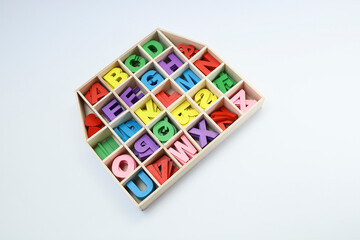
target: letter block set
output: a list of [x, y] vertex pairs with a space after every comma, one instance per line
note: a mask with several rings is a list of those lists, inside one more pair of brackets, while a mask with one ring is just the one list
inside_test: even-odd
[[[142, 40], [79, 88], [76, 92], [85, 139], [88, 144], [104, 166], [134, 203], [143, 211], [147, 207], [235, 130], [262, 106], [264, 99], [248, 82], [244, 80], [226, 63], [207, 46], [161, 29], [157, 29]], [[218, 161], [229, 161], [223, 158]]]

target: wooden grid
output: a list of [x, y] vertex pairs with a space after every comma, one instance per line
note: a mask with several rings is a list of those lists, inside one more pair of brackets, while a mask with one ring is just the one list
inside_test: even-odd
[[[78, 102], [85, 140], [97, 157], [93, 147], [98, 143], [110, 136], [119, 144], [118, 148], [103, 160], [98, 158], [105, 168], [129, 197], [140, 209], [144, 210], [155, 200], [203, 158], [237, 128], [258, 110], [262, 107], [264, 99], [248, 82], [244, 80], [208, 46], [158, 28], [110, 64], [82, 86], [75, 91]], [[151, 194], [141, 201], [134, 196], [126, 187], [126, 183], [134, 178], [143, 169], [155, 184], [157, 188]], [[179, 170], [161, 185], [145, 167], [158, 159], [165, 154], [172, 160]], [[186, 165], [181, 165], [168, 149], [183, 133], [199, 152]], [[128, 153], [135, 159], [138, 167], [122, 181], [115, 177], [110, 170], [112, 162], [117, 155]], [[220, 134], [203, 149], [187, 132], [204, 117], [210, 129]], [[161, 147], [142, 163], [132, 151], [132, 148], [136, 140], [146, 133]], [[179, 131], [171, 139], [164, 144], [160, 142], [151, 130], [154, 125], [166, 115]], [[186, 99], [199, 114], [195, 119], [185, 126], [180, 125], [171, 112]], [[223, 105], [238, 116], [238, 119], [224, 131], [208, 116]], [[163, 111], [148, 123], [144, 124], [134, 111], [145, 104], [150, 98]], [[130, 119], [135, 119], [143, 128], [125, 142], [112, 130]], [[221, 63], [216, 69], [206, 76], [193, 64], [197, 60], [207, 51]], [[244, 114], [230, 99], [239, 89], [244, 89], [248, 97], [257, 100], [256, 104]], [[202, 80], [189, 90], [185, 92], [174, 80], [189, 68]], [[104, 80], [103, 76], [115, 67], [119, 67], [130, 76], [113, 90]], [[119, 95], [128, 86], [134, 87], [135, 85], [139, 87], [145, 96], [129, 108]], [[202, 88], [206, 88], [219, 98], [204, 111], [193, 99], [194, 95]], [[126, 110], [110, 123], [102, 114], [101, 109], [113, 99], [117, 100]], [[93, 106], [85, 97], [85, 94], [95, 82], [99, 82], [110, 92]], [[184, 64], [172, 74], [168, 75], [157, 63], [166, 57], [173, 52]], [[166, 79], [151, 91], [139, 80], [146, 71], [154, 69]], [[106, 126], [89, 138], [84, 123], [85, 118], [90, 113], [94, 113]], [[211, 82], [224, 70], [237, 84], [224, 94]], [[148, 61], [146, 65], [133, 74], [124, 64], [125, 59], [133, 53], [139, 54]], [[166, 108], [154, 95], [170, 87], [182, 96]], [[151, 40], [157, 40], [164, 46], [165, 50], [153, 59], [141, 46]], [[176, 48], [180, 44], [192, 44], [200, 51], [189, 60]]]

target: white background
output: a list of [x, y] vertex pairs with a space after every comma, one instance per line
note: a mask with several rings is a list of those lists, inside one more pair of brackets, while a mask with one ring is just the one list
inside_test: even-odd
[[[8, 1], [0, 0], [0, 81], [1, 85], [0, 156], [0, 239], [277, 239], [360, 239], [360, 116], [359, 112], [360, 62], [360, 1], [188, 1], [98, 1]], [[81, 85], [121, 54], [156, 28], [157, 26], [207, 44], [265, 96], [264, 107], [144, 212], [138, 210], [103, 168], [84, 142], [74, 92]]]

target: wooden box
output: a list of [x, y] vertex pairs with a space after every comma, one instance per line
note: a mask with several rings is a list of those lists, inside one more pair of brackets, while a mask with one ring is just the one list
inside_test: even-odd
[[[258, 110], [262, 107], [264, 99], [248, 82], [243, 79], [209, 47], [203, 44], [161, 29], [156, 29], [79, 88], [75, 91], [79, 107], [82, 126], [86, 142], [109, 173], [134, 203], [138, 207], [144, 210], [179, 179], [215, 148], [230, 134]], [[130, 155], [136, 164], [125, 178], [116, 177], [112, 171], [115, 159], [122, 154]], [[153, 164], [165, 154], [172, 162], [172, 168], [169, 164], [169, 169], [179, 170], [172, 174], [162, 173], [163, 167], [158, 167], [159, 172], [169, 179], [161, 184], [149, 169], [149, 165]], [[219, 133], [216, 137], [202, 148], [197, 138], [190, 135], [189, 130], [198, 126], [199, 122], [205, 118], [206, 127], [209, 131]], [[184, 163], [171, 153], [170, 148], [181, 151], [174, 146], [175, 142], [180, 141], [180, 136], [185, 136], [198, 153], [191, 156], [187, 151], [182, 151], [191, 159]], [[175, 134], [165, 142], [161, 142], [154, 134], [155, 125], [166, 117], [175, 128]], [[141, 159], [138, 151], [134, 152], [135, 148], [139, 149], [140, 144], [147, 143], [136, 143], [146, 133], [158, 147], [145, 160]], [[131, 180], [141, 191], [146, 192], [146, 187], [137, 174], [143, 171], [153, 183], [152, 192], [142, 199], [137, 198], [128, 186]], [[189, 102], [189, 107], [198, 112], [198, 116], [191, 116], [189, 122], [182, 125], [173, 113], [185, 101]], [[127, 139], [120, 137], [115, 129], [131, 120], [136, 121], [142, 128]], [[143, 109], [150, 99], [158, 106], [157, 115], [145, 123], [136, 112], [138, 108]], [[128, 87], [137, 88], [145, 95], [129, 107], [121, 96]], [[222, 118], [211, 117], [213, 113], [218, 111], [223, 107], [237, 115], [231, 114], [236, 119], [229, 125], [225, 123], [226, 128], [221, 128], [213, 119], [221, 124]], [[99, 150], [99, 144], [110, 137], [115, 141], [112, 152], [102, 159], [98, 155], [94, 149]], [[85, 126], [84, 121], [89, 114], [94, 114], [101, 122], [100, 130], [94, 126], [92, 130], [98, 130], [92, 136], [88, 137], [89, 126]], [[116, 100], [117, 106], [120, 105], [123, 111], [113, 119], [108, 120], [104, 109], [112, 100]], [[198, 76], [199, 80], [185, 92], [188, 83], [181, 84], [178, 77], [185, 79], [183, 74], [188, 68]], [[180, 97], [175, 100], [164, 105], [157, 96], [161, 92], [172, 93], [177, 92]], [[159, 63], [164, 60], [166, 65], [172, 62], [168, 57], [172, 53], [182, 62], [181, 66], [171, 66], [168, 73]], [[109, 72], [115, 68], [121, 68], [124, 78], [118, 78], [118, 85], [110, 86], [108, 79], [114, 79]], [[108, 92], [96, 102], [92, 89], [92, 85], [98, 83]], [[155, 84], [152, 77], [147, 78], [143, 76], [151, 70], [155, 70], [164, 80]], [[139, 67], [139, 59], [135, 58], [135, 62], [125, 61], [134, 54], [146, 60], [145, 66]], [[142, 47], [153, 39], [163, 45], [163, 50], [148, 45], [146, 49]], [[206, 68], [207, 53], [211, 54], [214, 66], [207, 67], [209, 72], [199, 70]], [[218, 86], [224, 83], [222, 79], [223, 73], [233, 81], [225, 83], [225, 94]], [[190, 116], [187, 109], [177, 115], [185, 122], [186, 114]], [[209, 96], [198, 93], [201, 89], [207, 89], [213, 94]], [[241, 92], [243, 94], [238, 102], [233, 97]], [[168, 134], [169, 129], [162, 128], [160, 134]], [[125, 171], [130, 167], [126, 164], [118, 168]], [[156, 85], [151, 87], [151, 91], [145, 82]], [[204, 101], [201, 106], [197, 103]], [[200, 101], [195, 99], [201, 97]], [[207, 141], [212, 139], [207, 137]]]

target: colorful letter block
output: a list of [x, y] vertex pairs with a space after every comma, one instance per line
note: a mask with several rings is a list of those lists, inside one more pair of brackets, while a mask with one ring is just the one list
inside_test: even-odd
[[128, 69], [133, 73], [134, 73], [144, 66], [147, 62], [148, 61], [144, 58], [140, 56], [134, 54], [132, 55], [131, 55], [126, 59], [124, 64], [125, 64]]
[[98, 81], [97, 83], [95, 83], [91, 86], [89, 91], [85, 94], [85, 98], [93, 105], [99, 101], [102, 97], [106, 96], [109, 92], [109, 91], [104, 88]]
[[227, 73], [223, 72], [221, 72], [218, 77], [219, 78], [214, 79], [213, 82], [222, 93], [226, 93], [229, 89], [236, 85], [236, 81], [233, 80]]
[[104, 125], [100, 119], [95, 116], [96, 115], [92, 113], [87, 115], [84, 122], [85, 122], [85, 126], [89, 129], [87, 129], [88, 138], [89, 138], [104, 127]]
[[172, 53], [168, 55], [166, 59], [159, 62], [159, 65], [170, 75], [183, 65], [183, 64], [179, 58], [173, 53]]
[[150, 91], [153, 89], [163, 81], [164, 79], [158, 72], [154, 70], [151, 70], [147, 72], [142, 76], [141, 81]]
[[137, 140], [134, 145], [134, 151], [133, 149], [134, 154], [138, 157], [140, 161], [144, 161], [145, 160], [156, 151], [159, 147], [160, 146], [156, 144], [155, 141], [150, 138], [148, 134], [145, 134]]
[[102, 108], [103, 113], [107, 120], [110, 122], [112, 121], [124, 111], [116, 99], [114, 99]]
[[238, 116], [237, 114], [230, 112], [227, 108], [223, 107], [221, 107], [220, 110], [213, 112], [210, 116], [219, 126], [222, 130], [224, 130], [236, 120], [237, 120]]
[[206, 76], [211, 72], [217, 67], [220, 65], [220, 61], [219, 63], [210, 53], [206, 52], [202, 57], [204, 59], [200, 60], [196, 60], [194, 63], [195, 66]]
[[184, 126], [186, 125], [196, 117], [199, 113], [194, 109], [193, 109], [188, 101], [185, 101], [182, 103], [171, 112], [171, 113], [177, 120], [182, 126]]
[[190, 142], [186, 137], [187, 136], [183, 135], [180, 137], [181, 141], [179, 141], [179, 140], [174, 143], [174, 147], [176, 148], [170, 147], [169, 149], [170, 153], [183, 165], [187, 163], [190, 159], [194, 157], [197, 152], [197, 150]]
[[111, 70], [103, 77], [106, 82], [114, 89], [115, 88], [123, 82], [129, 77], [127, 73], [123, 72], [122, 68], [116, 67]]
[[[123, 179], [127, 177], [130, 173], [136, 169], [136, 163], [134, 159], [128, 154], [123, 154], [121, 155], [116, 157], [113, 162], [112, 164], [112, 168], [111, 169], [113, 174], [117, 177], [121, 179]], [[122, 170], [124, 169], [124, 165], [128, 167], [127, 168], [126, 170]]]
[[154, 177], [161, 185], [167, 180], [175, 173], [179, 170], [178, 169], [173, 163], [169, 157], [165, 155], [164, 155], [155, 162], [145, 167], [149, 170], [149, 171]]
[[94, 150], [100, 158], [102, 160], [103, 160], [109, 155], [116, 149], [119, 147], [119, 146], [115, 140], [111, 137], [109, 137], [102, 143], [97, 143], [97, 147], [94, 148]]
[[168, 107], [180, 97], [180, 95], [175, 91], [171, 94], [169, 94], [163, 91], [162, 91], [157, 94], [156, 95], [156, 96], [161, 103], [167, 108]]
[[159, 114], [161, 113], [161, 111], [154, 102], [153, 102], [151, 98], [150, 100], [146, 102], [145, 107], [144, 109], [140, 108], [135, 111], [135, 112], [140, 119], [146, 124], [148, 123]]
[[209, 143], [216, 138], [219, 134], [219, 133], [212, 131], [208, 130], [207, 127], [205, 119], [202, 119], [199, 123], [197, 127], [198, 128], [194, 127], [192, 128], [188, 131], [191, 136], [195, 139], [199, 141], [201, 149], [202, 148], [203, 148]]
[[192, 70], [188, 69], [186, 70], [185, 70], [183, 74], [182, 74], [184, 78], [178, 77], [175, 80], [176, 83], [186, 92], [189, 90], [199, 82], [200, 82], [200, 79]]
[[119, 137], [125, 142], [136, 133], [141, 129], [141, 125], [135, 121], [134, 120], [130, 120], [126, 122], [121, 124], [116, 128], [114, 130]]
[[136, 103], [138, 101], [145, 95], [141, 92], [139, 87], [135, 87], [133, 90], [131, 87], [128, 87], [120, 96], [121, 99], [130, 107]]
[[165, 117], [164, 119], [158, 122], [154, 125], [153, 130], [152, 130], [155, 136], [163, 143], [167, 142], [168, 140], [176, 134], [177, 130], [175, 126], [169, 122], [168, 117]]
[[240, 110], [244, 113], [252, 107], [257, 101], [255, 100], [248, 100], [246, 99], [246, 95], [245, 90], [242, 89], [232, 97], [231, 100]]
[[197, 50], [193, 45], [191, 45], [180, 44], [176, 47], [189, 59], [195, 55], [195, 54], [199, 52], [198, 48]]
[[200, 89], [196, 94], [194, 98], [195, 102], [204, 110], [212, 104], [217, 100], [217, 96], [207, 89]]
[[150, 41], [143, 45], [143, 49], [153, 58], [154, 58], [162, 52], [164, 51], [164, 49], [163, 45], [159, 42], [155, 40], [150, 40]]
[[137, 175], [146, 187], [144, 190], [142, 190], [135, 184], [133, 180], [130, 180], [126, 185], [128, 188], [135, 196], [137, 198], [140, 200], [144, 200], [155, 188], [154, 182], [151, 179], [142, 169]]

